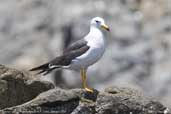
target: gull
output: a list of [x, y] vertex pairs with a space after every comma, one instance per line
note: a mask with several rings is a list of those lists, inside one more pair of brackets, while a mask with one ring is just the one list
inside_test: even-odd
[[93, 89], [92, 89], [87, 86], [86, 79], [86, 75], [88, 67], [92, 65], [98, 61], [101, 58], [105, 51], [106, 43], [105, 44], [104, 30], [110, 31], [109, 30], [109, 28], [105, 23], [104, 19], [99, 17], [96, 17], [92, 19], [90, 23], [90, 30], [88, 34], [82, 39], [77, 41], [72, 44], [67, 48], [63, 51], [63, 54], [44, 64], [37, 67], [31, 69], [30, 71], [39, 71], [38, 74], [44, 73], [42, 74], [45, 75], [56, 69], [68, 69], [77, 71], [81, 71], [80, 72], [82, 79], [82, 84], [84, 89], [89, 92], [93, 92]]

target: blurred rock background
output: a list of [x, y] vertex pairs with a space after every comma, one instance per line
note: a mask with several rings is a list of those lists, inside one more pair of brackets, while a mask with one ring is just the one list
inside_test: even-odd
[[[61, 51], [72, 42], [81, 38], [89, 32], [89, 22], [92, 17], [99, 16], [104, 18], [111, 29], [111, 32], [106, 34], [108, 46], [106, 52], [101, 61], [89, 68], [88, 75], [88, 82], [90, 86], [102, 90], [107, 86], [113, 85], [136, 88], [140, 90], [145, 94], [156, 98], [166, 105], [171, 107], [171, 30], [171, 0], [89, 0], [83, 1], [77, 0], [0, 0], [0, 64], [19, 69], [29, 70], [31, 68], [41, 64], [61, 54]], [[55, 72], [46, 77], [42, 77], [40, 78], [51, 80], [58, 85], [69, 88], [81, 87], [81, 80], [78, 72], [66, 71], [59, 72]]]

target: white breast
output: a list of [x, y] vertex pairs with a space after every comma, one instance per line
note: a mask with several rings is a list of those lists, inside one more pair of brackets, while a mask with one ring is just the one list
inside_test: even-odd
[[85, 38], [85, 39], [88, 43], [87, 45], [90, 47], [89, 50], [82, 55], [73, 60], [70, 66], [70, 69], [80, 70], [78, 69], [82, 68], [86, 68], [91, 65], [98, 61], [102, 56], [104, 54], [105, 48], [105, 44], [104, 37], [102, 32], [98, 30], [95, 30], [95, 33], [97, 34], [91, 34], [91, 31]]

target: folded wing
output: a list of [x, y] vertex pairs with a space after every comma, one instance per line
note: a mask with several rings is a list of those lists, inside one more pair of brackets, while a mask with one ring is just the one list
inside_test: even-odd
[[71, 61], [77, 57], [81, 56], [83, 54], [90, 48], [87, 44], [87, 41], [83, 40], [80, 40], [76, 42], [71, 45], [66, 49], [64, 51], [62, 55], [57, 57], [49, 62], [34, 68], [30, 69], [30, 71], [39, 71], [38, 74], [43, 73], [45, 75], [49, 73], [53, 70], [55, 69], [59, 69], [63, 67], [63, 66], [67, 66], [70, 65]]

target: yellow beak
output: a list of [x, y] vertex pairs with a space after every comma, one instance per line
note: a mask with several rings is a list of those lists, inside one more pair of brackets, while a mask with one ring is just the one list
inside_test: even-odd
[[110, 31], [109, 27], [108, 26], [104, 24], [105, 25], [101, 25], [101, 28], [106, 29], [104, 30]]

